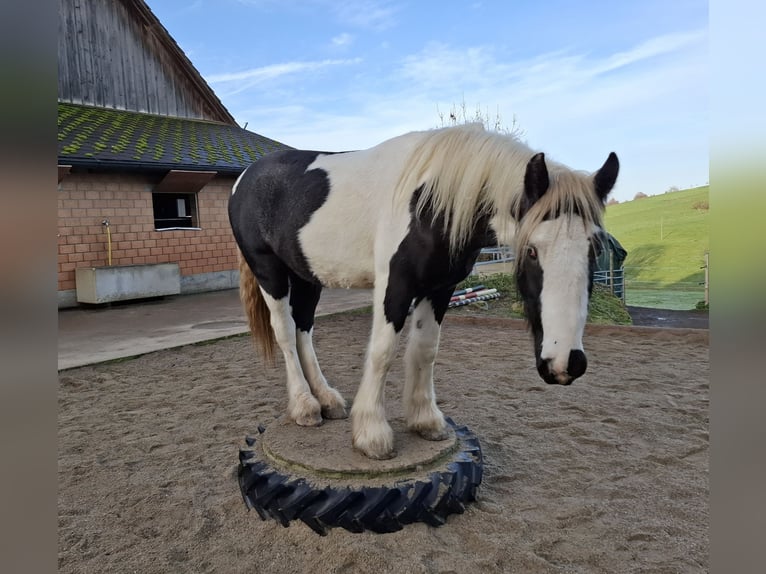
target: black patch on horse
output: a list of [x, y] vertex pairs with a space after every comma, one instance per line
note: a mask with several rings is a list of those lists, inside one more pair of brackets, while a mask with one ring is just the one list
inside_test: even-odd
[[482, 247], [497, 245], [496, 237], [489, 225], [490, 215], [482, 215], [477, 218], [473, 234], [459, 252], [450, 254], [449, 243], [449, 229], [445, 226], [443, 216], [434, 217], [431, 209], [427, 205], [420, 215], [416, 215], [416, 206], [423, 187], [414, 192], [410, 205], [411, 218], [408, 231], [390, 260], [389, 277], [384, 300], [384, 312], [387, 321], [393, 324], [397, 333], [403, 328], [411, 302], [415, 300], [416, 305], [427, 298], [431, 303], [437, 322], [441, 323], [448, 307], [455, 285], [469, 275]]
[[[270, 296], [278, 299], [287, 295], [288, 285], [287, 268], [304, 281], [318, 284], [299, 245], [298, 231], [307, 224], [312, 214], [324, 204], [329, 194], [330, 186], [326, 171], [319, 169], [307, 170], [308, 166], [315, 161], [318, 156], [327, 154], [323, 152], [294, 150], [285, 150], [268, 154], [247, 169], [240, 180], [235, 193], [230, 198], [228, 207], [230, 221], [235, 238], [245, 258], [259, 282]], [[273, 219], [275, 213], [281, 214], [282, 219], [275, 225]], [[271, 259], [274, 255], [279, 263]], [[280, 278], [275, 282], [274, 275]]]
[[[314, 311], [321, 292], [321, 285], [311, 270], [299, 243], [298, 233], [308, 222], [313, 213], [325, 203], [330, 191], [330, 184], [326, 171], [319, 169], [306, 170], [320, 155], [330, 155], [326, 152], [286, 150], [268, 154], [252, 165], [244, 172], [228, 205], [229, 218], [234, 235], [241, 252], [264, 291], [277, 300], [289, 294], [297, 328], [307, 332], [313, 325]], [[281, 219], [276, 226], [273, 219], [275, 213], [280, 213]]]

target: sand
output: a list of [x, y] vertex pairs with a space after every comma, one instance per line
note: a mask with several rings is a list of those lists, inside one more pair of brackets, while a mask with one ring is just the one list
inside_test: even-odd
[[[59, 571], [64, 573], [181, 572], [332, 573], [597, 572], [708, 572], [708, 415], [709, 377], [708, 330], [589, 327], [584, 341], [589, 360], [588, 373], [569, 387], [548, 386], [537, 377], [529, 338], [521, 321], [461, 318], [447, 315], [436, 370], [437, 395], [441, 409], [458, 423], [467, 425], [478, 435], [484, 452], [485, 474], [476, 502], [438, 529], [417, 523], [393, 534], [355, 534], [336, 528], [322, 538], [299, 521], [286, 528], [245, 509], [236, 480], [237, 455], [246, 435], [282, 416], [286, 400], [282, 368], [264, 368], [245, 337], [157, 352], [129, 360], [60, 372], [58, 465]], [[326, 376], [350, 402], [357, 388], [370, 324], [369, 315], [337, 315], [318, 319], [314, 338]], [[387, 381], [388, 416], [400, 417], [403, 344]]]

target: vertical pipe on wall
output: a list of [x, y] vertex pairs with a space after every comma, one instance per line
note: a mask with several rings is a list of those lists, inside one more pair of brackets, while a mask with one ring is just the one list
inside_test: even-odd
[[107, 237], [107, 265], [110, 266], [112, 265], [112, 255], [111, 238], [110, 225], [109, 220], [105, 218], [102, 222], [102, 225], [105, 226]]

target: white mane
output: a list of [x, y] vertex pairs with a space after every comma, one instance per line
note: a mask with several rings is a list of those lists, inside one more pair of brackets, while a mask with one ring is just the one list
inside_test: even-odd
[[[428, 206], [434, 217], [443, 216], [445, 225], [449, 230], [449, 243], [453, 252], [464, 246], [472, 233], [478, 215], [509, 214], [503, 221], [510, 221], [511, 214], [518, 214], [524, 194], [524, 177], [527, 164], [536, 152], [513, 136], [487, 131], [479, 123], [422, 132], [423, 137], [405, 166], [394, 196], [400, 201], [409, 202], [414, 191], [423, 186], [415, 208], [419, 216]], [[603, 207], [594, 192], [592, 178], [584, 172], [575, 172], [564, 166], [546, 159], [551, 184], [549, 189], [524, 218], [523, 224], [516, 234], [517, 249], [523, 246], [532, 229], [550, 212], [566, 215], [577, 213], [586, 221], [600, 224]]]

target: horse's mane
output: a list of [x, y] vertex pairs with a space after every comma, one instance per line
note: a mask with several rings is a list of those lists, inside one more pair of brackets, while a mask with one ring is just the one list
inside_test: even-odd
[[[485, 130], [480, 122], [422, 132], [422, 138], [407, 163], [397, 186], [396, 197], [403, 201], [410, 201], [413, 191], [422, 188], [415, 207], [418, 216], [428, 209], [434, 218], [443, 217], [445, 226], [449, 229], [449, 245], [453, 253], [465, 245], [472, 233], [478, 215], [513, 214], [516, 221], [521, 211], [524, 194], [524, 177], [527, 164], [535, 152], [515, 137]], [[601, 225], [603, 206], [594, 191], [592, 177], [587, 173], [574, 171], [546, 158], [550, 182], [549, 189], [524, 216], [515, 234], [514, 247], [517, 253], [526, 245], [534, 228], [551, 213], [562, 215], [579, 215], [586, 225], [591, 224]], [[510, 218], [503, 217], [498, 220], [509, 223]]]

